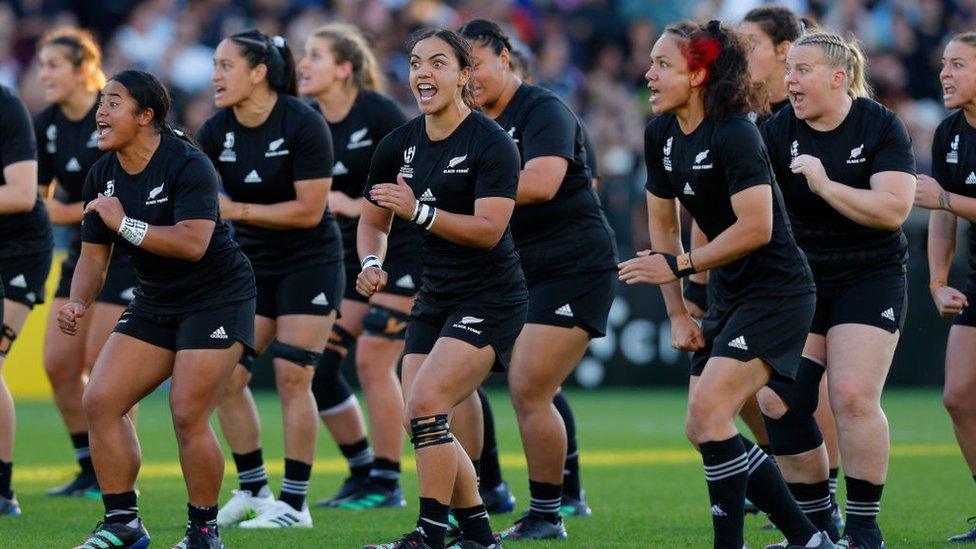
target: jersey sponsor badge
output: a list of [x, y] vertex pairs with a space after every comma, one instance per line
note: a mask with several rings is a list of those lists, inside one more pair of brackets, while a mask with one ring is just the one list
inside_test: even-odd
[[236, 162], [236, 153], [234, 149], [235, 139], [235, 135], [233, 131], [225, 133], [225, 139], [223, 145], [223, 149], [218, 159], [220, 162]]
[[958, 151], [960, 136], [959, 134], [956, 134], [950, 144], [950, 150], [946, 156], [946, 163], [958, 164]]

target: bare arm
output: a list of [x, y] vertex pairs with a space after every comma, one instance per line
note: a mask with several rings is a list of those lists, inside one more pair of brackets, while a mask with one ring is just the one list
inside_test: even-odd
[[708, 243], [692, 252], [692, 260], [696, 271], [706, 270], [733, 262], [769, 242], [772, 234], [773, 215], [772, 210], [772, 194], [770, 185], [756, 185], [734, 194], [731, 198], [731, 206], [738, 220]]
[[947, 284], [949, 270], [954, 256], [956, 233], [957, 217], [952, 213], [944, 211], [935, 210], [930, 213], [928, 228], [928, 237], [927, 241], [929, 270], [930, 274], [930, 286], [933, 290]]
[[239, 221], [255, 226], [272, 229], [313, 228], [320, 223], [324, 214], [331, 185], [332, 178], [320, 178], [307, 180], [295, 181], [296, 199], [272, 204], [262, 204], [233, 202], [223, 196], [221, 200], [222, 204], [221, 213], [224, 218], [230, 221]]
[[[691, 251], [698, 249], [704, 246], [708, 243], [707, 237], [703, 231], [699, 227], [697, 222], [693, 220], [691, 230]], [[709, 279], [709, 275], [707, 270], [701, 270], [689, 276], [689, 280], [701, 284], [707, 284]]]
[[[648, 213], [648, 223], [651, 246], [654, 251], [667, 253], [673, 255], [681, 255], [683, 251], [680, 234], [681, 234], [677, 202], [673, 199], [665, 199], [659, 198], [647, 191], [646, 198]], [[682, 295], [681, 279], [672, 282], [660, 285], [669, 317], [677, 315], [688, 314]]]
[[81, 251], [71, 282], [70, 293], [70, 301], [76, 302], [88, 307], [95, 299], [103, 287], [107, 270], [110, 262], [113, 246], [110, 244], [106, 245], [87, 242], [82, 242]]
[[820, 160], [810, 155], [799, 155], [790, 166], [791, 172], [803, 174], [812, 192], [818, 195], [834, 208], [846, 217], [862, 225], [873, 228], [892, 231], [897, 230], [906, 219], [911, 209], [915, 195], [916, 177], [908, 173], [896, 171], [884, 171], [873, 174], [870, 179], [870, 189], [857, 189], [829, 179]]
[[557, 193], [568, 169], [568, 161], [564, 158], [556, 156], [544, 156], [534, 158], [528, 161], [520, 173], [516, 201], [516, 205], [522, 205], [540, 203], [550, 201]]
[[368, 256], [373, 255], [377, 257], [382, 261], [385, 257], [388, 235], [391, 228], [393, 217], [393, 212], [385, 208], [379, 207], [364, 199], [364, 202], [357, 231], [357, 250], [360, 260]]
[[0, 187], [0, 214], [10, 214], [28, 212], [32, 210], [38, 197], [37, 174], [37, 162], [33, 160], [26, 160], [15, 162], [3, 168], [3, 174], [6, 184]]
[[[429, 231], [444, 239], [454, 243], [475, 248], [492, 249], [498, 243], [508, 226], [515, 204], [515, 200], [503, 197], [486, 197], [476, 199], [474, 205], [474, 213], [470, 215], [453, 213], [437, 209], [435, 220]], [[397, 175], [397, 184], [377, 184], [372, 187], [371, 197], [377, 204], [394, 212], [403, 219], [410, 220], [419, 203], [401, 175]]]

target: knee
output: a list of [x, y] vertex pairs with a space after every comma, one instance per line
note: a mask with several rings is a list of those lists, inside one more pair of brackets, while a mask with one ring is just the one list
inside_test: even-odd
[[552, 401], [555, 396], [555, 392], [549, 392], [541, 389], [538, 384], [529, 383], [524, 380], [516, 378], [511, 378], [509, 384], [511, 401], [515, 410], [518, 415], [523, 415], [532, 413], [552, 407]]
[[102, 388], [96, 384], [88, 384], [85, 388], [82, 398], [82, 406], [88, 422], [91, 423], [101, 419], [120, 417], [126, 412], [113, 400], [113, 392]]
[[207, 414], [202, 412], [199, 407], [191, 404], [185, 405], [172, 402], [171, 406], [172, 420], [174, 428], [178, 441], [183, 442], [193, 435], [208, 427], [208, 421]]
[[292, 363], [286, 363], [276, 369], [276, 385], [279, 393], [282, 399], [286, 400], [299, 397], [307, 393], [311, 394], [311, 385], [314, 373], [310, 368], [302, 367]]
[[436, 394], [436, 391], [423, 389], [415, 386], [410, 396], [406, 405], [407, 409], [406, 411], [407, 429], [410, 430], [410, 419], [419, 417], [430, 416], [449, 413], [453, 403], [446, 402], [444, 398]]
[[251, 375], [244, 367], [237, 366], [225, 386], [221, 395], [221, 403], [231, 401], [242, 397], [246, 388], [250, 382]]
[[357, 376], [364, 389], [365, 389], [392, 376], [393, 369], [392, 365], [384, 364], [380, 364], [370, 358], [368, 350], [360, 354], [357, 350], [356, 365]]
[[75, 381], [81, 382], [82, 366], [76, 359], [58, 355], [51, 353], [45, 353], [44, 360], [44, 368], [52, 387], [56, 390], [63, 385]]
[[880, 409], [880, 403], [869, 397], [864, 395], [861, 391], [851, 387], [845, 387], [839, 383], [830, 388], [831, 393], [830, 397], [832, 410], [839, 423], [860, 419], [872, 415]]
[[757, 395], [760, 410], [765, 417], [776, 420], [782, 418], [790, 408], [774, 391], [764, 387]]
[[976, 418], [976, 400], [969, 391], [955, 390], [947, 386], [943, 393], [943, 404], [950, 415], [955, 421]]
[[710, 403], [708, 398], [692, 398], [689, 402], [685, 428], [686, 435], [693, 444], [697, 445], [705, 441], [709, 440], [708, 434], [722, 422], [721, 414], [716, 406]]

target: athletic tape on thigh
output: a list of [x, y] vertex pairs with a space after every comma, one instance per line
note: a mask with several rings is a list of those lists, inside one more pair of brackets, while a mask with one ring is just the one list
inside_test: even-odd
[[334, 324], [330, 332], [326, 345], [326, 349], [333, 351], [339, 354], [342, 359], [347, 356], [349, 349], [355, 342], [356, 338], [346, 330], [340, 326]]
[[411, 442], [417, 450], [428, 446], [451, 443], [454, 440], [450, 432], [450, 427], [448, 423], [448, 416], [444, 414], [429, 416], [423, 416], [410, 419], [412, 436]]
[[800, 362], [795, 381], [791, 384], [778, 383], [771, 386], [789, 408], [780, 418], [775, 419], [763, 414], [764, 422], [767, 429], [773, 454], [781, 456], [797, 455], [818, 448], [823, 441], [822, 435], [814, 417], [819, 398], [819, 388], [824, 369], [821, 365], [805, 357]]
[[302, 366], [314, 366], [317, 362], [322, 353], [298, 347], [283, 343], [276, 339], [269, 345], [269, 351], [273, 356], [287, 360]]
[[255, 356], [246, 353], [241, 356], [238, 363], [242, 366], [249, 372], [253, 371], [254, 362]]
[[371, 305], [368, 312], [363, 319], [363, 324], [364, 332], [369, 335], [394, 340], [404, 340], [406, 328], [410, 315], [381, 305]]
[[0, 328], [0, 357], [5, 357], [9, 351], [14, 341], [17, 337], [16, 331], [8, 325], [4, 324]]

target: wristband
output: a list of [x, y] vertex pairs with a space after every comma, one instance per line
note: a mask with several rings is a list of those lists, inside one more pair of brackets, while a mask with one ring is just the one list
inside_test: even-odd
[[382, 263], [379, 257], [375, 255], [367, 255], [363, 260], [361, 265], [361, 269], [364, 270], [370, 267], [382, 268]]
[[670, 254], [657, 252], [664, 257], [675, 276], [679, 279], [683, 277], [697, 272], [691, 260], [690, 253], [686, 253], [679, 256], [675, 256]]
[[146, 222], [124, 216], [118, 229], [118, 233], [121, 237], [135, 246], [140, 246], [148, 231], [148, 225]]
[[418, 201], [413, 215], [411, 221], [415, 223], [424, 229], [429, 230], [432, 226], [436, 217], [436, 208], [422, 203]]
[[695, 305], [704, 311], [708, 309], [708, 301], [707, 284], [700, 283], [692, 280], [687, 280], [684, 285], [683, 292], [683, 296], [685, 300]]

